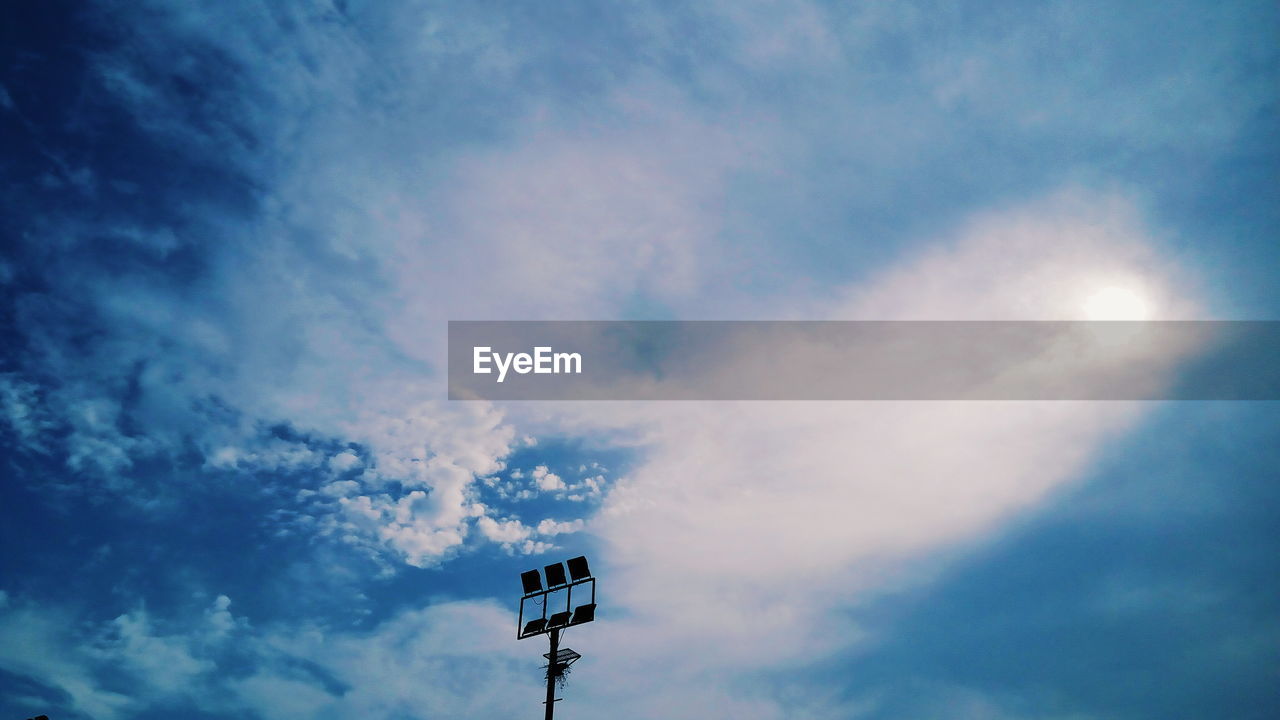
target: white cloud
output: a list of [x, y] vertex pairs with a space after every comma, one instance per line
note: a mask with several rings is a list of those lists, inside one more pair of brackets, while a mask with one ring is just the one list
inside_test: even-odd
[[[336, 696], [315, 682], [288, 676], [280, 672], [260, 671], [250, 677], [233, 679], [229, 684], [230, 691], [236, 695], [247, 710], [269, 716], [293, 718], [319, 718], [338, 701]], [[261, 712], [268, 709], [267, 713]]]
[[[368, 633], [325, 633], [283, 630], [269, 634], [265, 645], [288, 656], [311, 659], [349, 688], [346, 692], [326, 698], [313, 692], [304, 695], [314, 718], [411, 716], [492, 718], [520, 716], [539, 700], [536, 647], [514, 641], [516, 619], [510, 611], [488, 603], [448, 602], [401, 614]], [[285, 687], [280, 670], [263, 669], [255, 677], [259, 679], [255, 694], [258, 698], [263, 687]]]
[[563, 480], [556, 474], [549, 471], [548, 467], [543, 464], [534, 468], [531, 474], [533, 481], [538, 488], [545, 492], [564, 490], [566, 486]]
[[[465, 543], [476, 478], [496, 473], [514, 446], [537, 447], [533, 434], [517, 433], [491, 405], [442, 403], [443, 321], [451, 317], [559, 317], [589, 305], [606, 312], [641, 295], [677, 302], [698, 295], [705, 271], [719, 272], [718, 206], [727, 177], [743, 160], [734, 135], [707, 122], [670, 85], [639, 80], [606, 92], [599, 116], [532, 100], [513, 114], [511, 142], [485, 149], [463, 144], [446, 152], [419, 114], [445, 106], [432, 83], [400, 85], [392, 94], [370, 93], [369, 72], [383, 77], [389, 66], [423, 69], [448, 57], [480, 51], [495, 30], [492, 22], [445, 20], [429, 9], [412, 10], [427, 34], [405, 33], [403, 21], [371, 8], [358, 19], [389, 35], [384, 45], [364, 46], [349, 28], [301, 12], [288, 21], [251, 9], [157, 7], [133, 40], [95, 59], [99, 79], [145, 130], [172, 144], [214, 153], [264, 187], [260, 216], [244, 227], [221, 211], [199, 219], [226, 231], [225, 243], [209, 243], [204, 291], [187, 295], [139, 278], [106, 278], [54, 292], [94, 309], [96, 322], [111, 331], [90, 363], [65, 355], [69, 340], [57, 323], [29, 321], [35, 355], [57, 376], [80, 381], [58, 389], [53, 415], [77, 420], [68, 447], [73, 467], [103, 475], [112, 491], [123, 491], [141, 456], [179, 458], [194, 443], [209, 470], [255, 473], [363, 470], [351, 486], [328, 485], [351, 501], [319, 523], [332, 537], [364, 546], [380, 545], [415, 565], [432, 565]], [[240, 78], [266, 93], [239, 86], [215, 103], [229, 121], [203, 130], [183, 121], [187, 101], [170, 93], [169, 69], [175, 48], [210, 48], [255, 71]], [[73, 249], [80, 239], [104, 232], [100, 219], [52, 218], [46, 233]], [[121, 219], [111, 232], [167, 252], [183, 239], [172, 228], [145, 229]], [[126, 416], [90, 390], [129, 385], [136, 396]], [[483, 65], [502, 78], [529, 59], [514, 50]], [[333, 512], [327, 494], [295, 494], [320, 515]], [[565, 480], [551, 472], [536, 479], [543, 492], [566, 490]], [[313, 43], [307, 53], [278, 39], [302, 31]], [[290, 117], [296, 102], [313, 107], [310, 121]], [[332, 453], [333, 443], [361, 445], [361, 454]], [[235, 126], [255, 137], [252, 149], [225, 128]], [[273, 431], [281, 424], [305, 439], [285, 441]], [[389, 123], [376, 134], [366, 130], [373, 115]], [[254, 27], [249, 34], [219, 32], [226, 27]]]
[[329, 468], [336, 473], [342, 473], [358, 467], [361, 463], [359, 457], [354, 453], [349, 450], [337, 454], [331, 457], [328, 462]]
[[467, 531], [467, 519], [471, 517], [469, 506], [456, 504], [449, 498], [441, 499], [421, 490], [414, 490], [396, 499], [388, 494], [339, 498], [341, 513], [329, 531], [359, 546], [374, 541], [380, 542], [393, 550], [408, 564], [421, 567], [437, 565], [447, 553], [464, 543]]
[[[194, 656], [192, 644], [196, 639], [181, 635], [159, 635], [154, 629], [147, 612], [140, 610], [116, 617], [111, 623], [104, 638], [94, 650], [95, 654], [114, 663], [134, 676], [145, 679], [149, 688], [160, 694], [184, 693], [193, 690], [193, 682], [197, 677], [213, 671], [216, 666], [212, 661]], [[215, 611], [208, 617], [220, 627], [224, 626], [223, 619]]]
[[[200, 701], [216, 677], [217, 663], [210, 657], [226, 644], [236, 630], [247, 627], [242, 619], [233, 618], [229, 610], [231, 602], [225, 595], [216, 598], [200, 620], [184, 625], [182, 632], [160, 633], [147, 610], [141, 608], [121, 615], [84, 635], [85, 627], [66, 607], [57, 604], [37, 607], [25, 602], [16, 602], [10, 607], [0, 606], [0, 669], [39, 680], [66, 693], [71, 709], [105, 720], [129, 717], [152, 702], [181, 698]], [[103, 669], [109, 669], [110, 682], [101, 681]], [[214, 699], [212, 707], [223, 701]]]
[[536, 528], [536, 532], [541, 535], [551, 536], [582, 531], [585, 522], [581, 519], [570, 521], [557, 521], [547, 518], [540, 521]]
[[[810, 662], [858, 643], [862, 633], [842, 610], [866, 591], [903, 581], [911, 560], [982, 536], [1080, 476], [1102, 447], [1140, 420], [1145, 405], [1130, 403], [1037, 402], [825, 403], [744, 403], [594, 404], [584, 409], [565, 407], [567, 427], [640, 427], [629, 434], [644, 438], [645, 459], [609, 492], [603, 512], [587, 525], [605, 545], [599, 562], [623, 616], [591, 629], [604, 674], [611, 678], [633, 677], [647, 667], [662, 667], [666, 697], [696, 698], [719, 692], [720, 685], [695, 687], [681, 679], [714, 672], [727, 685], [779, 663]], [[831, 317], [923, 319], [1067, 319], [1080, 317], [1082, 294], [1095, 284], [1123, 274], [1142, 281], [1161, 317], [1195, 316], [1200, 312], [1178, 270], [1159, 258], [1150, 237], [1121, 198], [1074, 194], [982, 216], [925, 252], [827, 304]], [[667, 708], [619, 681], [591, 691], [598, 706], [625, 707], [636, 716], [698, 717], [698, 711]], [[745, 716], [783, 717], [776, 699], [765, 691]], [[689, 650], [672, 660], [668, 649], [676, 644]]]
[[206, 610], [206, 622], [212, 636], [217, 637], [225, 636], [242, 624], [230, 613], [231, 599], [225, 595], [218, 595], [210, 608]]
[[975, 214], [949, 237], [932, 244], [917, 259], [890, 269], [870, 284], [851, 287], [831, 311], [833, 316], [844, 319], [1043, 320], [1089, 320], [1089, 301], [1100, 291], [1119, 286], [1139, 289], [1150, 307], [1149, 319], [1201, 319], [1205, 316], [1195, 279], [1157, 251], [1132, 201], [1123, 196], [1068, 189], [1039, 200]]
[[6, 616], [0, 624], [0, 665], [7, 671], [52, 682], [67, 694], [70, 706], [91, 717], [109, 719], [126, 716], [123, 711], [132, 705], [132, 699], [124, 694], [101, 687], [91, 673], [83, 656], [75, 651], [67, 652], [73, 645], [67, 638], [66, 628], [56, 625], [59, 619], [36, 613], [22, 613]]
[[229, 470], [240, 469], [252, 472], [292, 472], [312, 470], [321, 466], [324, 461], [324, 454], [312, 449], [305, 442], [291, 442], [275, 438], [264, 440], [252, 437], [252, 449], [227, 446], [220, 447], [206, 455], [205, 467], [211, 469]]
[[339, 498], [357, 496], [362, 487], [360, 483], [352, 480], [342, 480], [328, 483], [320, 488], [319, 492], [324, 495]]
[[530, 529], [516, 519], [498, 520], [485, 516], [478, 519], [476, 524], [484, 536], [490, 540], [508, 546], [525, 540], [531, 533]]
[[35, 384], [23, 381], [12, 373], [2, 373], [0, 377], [0, 417], [16, 434], [19, 440], [24, 446], [43, 452], [47, 450], [42, 436], [57, 425], [48, 415], [42, 407], [38, 396], [38, 388]]
[[[513, 642], [516, 616], [489, 603], [445, 602], [399, 614], [368, 631], [336, 631], [315, 627], [265, 628], [253, 635], [232, 635], [249, 626], [244, 619], [230, 616], [230, 599], [220, 595], [206, 612], [204, 623], [191, 623], [183, 633], [160, 633], [144, 609], [124, 614], [100, 627], [89, 645], [72, 635], [77, 623], [60, 609], [22, 607], [0, 613], [0, 668], [49, 682], [67, 693], [73, 709], [103, 720], [130, 717], [153, 703], [182, 700], [210, 712], [272, 717], [297, 712], [316, 719], [353, 717], [513, 717], [540, 697], [536, 654], [530, 645]], [[238, 660], [234, 673], [218, 665], [218, 659], [233, 642]], [[118, 686], [127, 677], [131, 688], [127, 696], [105, 688]], [[315, 665], [323, 675], [307, 670]]]

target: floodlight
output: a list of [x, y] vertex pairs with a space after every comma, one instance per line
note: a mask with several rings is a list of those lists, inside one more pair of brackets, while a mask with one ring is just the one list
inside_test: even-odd
[[556, 563], [554, 564], [545, 566], [544, 570], [546, 577], [548, 588], [566, 584], [567, 580], [564, 567], [562, 563]]
[[[582, 656], [569, 649], [560, 647], [561, 634], [569, 627], [591, 622], [595, 619], [596, 603], [596, 578], [592, 577], [586, 556], [577, 556], [566, 561], [543, 566], [543, 571], [533, 570], [520, 573], [524, 593], [520, 599], [517, 621], [517, 640], [546, 635], [549, 641], [549, 652], [543, 655], [548, 659], [545, 676], [546, 682], [545, 719], [552, 720], [556, 702], [555, 689], [563, 686], [568, 667]], [[578, 601], [588, 601], [574, 607], [574, 588], [589, 595], [589, 599], [580, 593]], [[526, 609], [531, 616], [535, 611], [542, 616], [526, 620]]]
[[568, 569], [571, 577], [574, 581], [582, 580], [591, 577], [591, 575], [587, 560], [584, 555], [567, 560]]
[[540, 575], [537, 570], [531, 570], [526, 572], [521, 573], [521, 581], [523, 585], [523, 590], [526, 595], [532, 594], [542, 590], [542, 584]]
[[596, 607], [596, 603], [590, 603], [579, 606], [573, 613], [572, 618], [569, 624], [574, 625], [593, 621]]

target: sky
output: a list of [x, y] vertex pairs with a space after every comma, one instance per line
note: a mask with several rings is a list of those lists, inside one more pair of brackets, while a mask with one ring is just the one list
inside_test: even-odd
[[1280, 411], [1275, 402], [449, 402], [445, 392], [447, 320], [1279, 320], [1280, 10], [1271, 2], [807, 3], [50, 2], [6, 6], [0, 48], [0, 716], [79, 720], [369, 717], [381, 720], [541, 717], [542, 640], [516, 640], [519, 572], [585, 553], [600, 583], [597, 622], [567, 631], [563, 643], [581, 653], [555, 712], [560, 718], [1111, 720], [1275, 717], [1280, 707]]

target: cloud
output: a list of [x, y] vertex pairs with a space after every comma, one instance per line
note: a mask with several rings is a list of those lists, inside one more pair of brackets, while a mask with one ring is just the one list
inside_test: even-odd
[[309, 447], [305, 442], [294, 442], [283, 440], [253, 438], [252, 450], [225, 446], [212, 451], [206, 458], [205, 467], [211, 469], [242, 469], [259, 472], [294, 472], [302, 470], [313, 470], [323, 464], [323, 454]]
[[484, 537], [502, 546], [509, 551], [517, 551], [523, 554], [543, 554], [556, 548], [552, 542], [534, 539], [534, 535], [548, 538], [581, 531], [585, 524], [583, 519], [568, 521], [558, 521], [548, 518], [543, 519], [531, 527], [514, 518], [497, 520], [482, 514], [476, 521], [476, 526]]
[[[218, 663], [227, 642], [243, 640], [245, 622], [230, 615], [231, 599], [219, 595], [201, 617], [184, 625], [181, 631], [161, 632], [145, 608], [138, 608], [95, 627], [78, 616], [69, 603], [61, 602], [38, 606], [21, 597], [0, 607], [0, 669], [32, 678], [63, 694], [67, 710], [106, 720], [128, 716], [151, 703], [197, 701], [209, 694], [210, 685], [216, 682]], [[210, 707], [219, 707], [223, 700], [215, 699]]]
[[557, 474], [550, 472], [546, 466], [541, 465], [534, 468], [531, 474], [534, 482], [539, 489], [545, 492], [560, 490], [564, 490], [566, 486], [564, 482]]
[[991, 693], [952, 684], [933, 683], [914, 680], [904, 683], [907, 699], [880, 697], [868, 699], [863, 717], [931, 717], [942, 716], [980, 720], [1096, 720], [1099, 715], [1058, 710], [1054, 699], [1035, 695], [1022, 696], [1012, 693]]
[[[143, 609], [115, 618], [106, 630], [105, 636], [93, 651], [98, 657], [114, 664], [135, 677], [145, 679], [145, 690], [160, 694], [185, 693], [195, 689], [194, 682], [198, 677], [214, 671], [216, 664], [211, 661], [193, 656], [193, 639], [180, 635], [165, 636], [157, 634], [147, 613]], [[226, 625], [216, 612], [226, 610], [224, 605], [208, 617], [220, 631]]]
[[489, 517], [481, 517], [477, 522], [477, 526], [487, 539], [506, 545], [510, 545], [526, 539], [532, 532], [518, 520], [496, 521]]
[[540, 535], [552, 536], [569, 533], [578, 532], [584, 528], [584, 521], [580, 519], [579, 520], [560, 522], [548, 518], [540, 521], [537, 526], [536, 530]]
[[[329, 718], [406, 714], [418, 717], [511, 717], [540, 696], [536, 668], [512, 639], [515, 616], [489, 603], [447, 602], [400, 613], [367, 632], [337, 631], [315, 627], [262, 628], [250, 636], [247, 621], [229, 614], [230, 600], [220, 595], [206, 613], [203, 621], [190, 624], [185, 633], [159, 633], [144, 609], [124, 614], [98, 628], [91, 644], [78, 645], [64, 609], [25, 607], [0, 613], [0, 636], [6, 640], [0, 666], [8, 671], [48, 679], [70, 697], [68, 709], [106, 720], [128, 717], [151, 704], [257, 717], [298, 716]], [[105, 689], [127, 680], [129, 692], [123, 695]]]
[[358, 467], [361, 463], [360, 458], [353, 452], [348, 450], [331, 457], [328, 462], [329, 468], [337, 473], [342, 473]]
[[1153, 320], [1190, 320], [1206, 318], [1196, 278], [1161, 252], [1142, 221], [1135, 201], [1123, 195], [1067, 188], [1028, 202], [979, 212], [909, 262], [888, 270], [872, 283], [848, 288], [835, 310], [839, 318], [887, 320], [1090, 320], [1090, 304], [1100, 292], [1120, 287], [1143, 297]]
[[39, 452], [48, 452], [44, 440], [44, 435], [56, 427], [56, 423], [41, 405], [38, 392], [39, 388], [35, 384], [22, 381], [13, 373], [0, 374], [0, 417], [17, 436], [20, 446]]
[[[302, 695], [314, 718], [333, 718], [357, 716], [385, 717], [402, 713], [422, 717], [512, 717], [520, 715], [539, 696], [537, 671], [530, 672], [526, 648], [512, 641], [515, 619], [509, 611], [488, 603], [448, 602], [400, 614], [368, 633], [323, 633], [287, 630], [266, 635], [265, 646], [288, 657], [314, 659], [323, 671], [347, 689], [325, 697], [315, 692], [314, 678]], [[261, 668], [238, 687], [258, 699], [265, 688], [291, 687], [300, 681], [279, 666]]]
[[127, 695], [101, 687], [95, 678], [88, 659], [73, 634], [74, 625], [67, 613], [35, 608], [11, 601], [0, 616], [0, 667], [9, 672], [47, 682], [55, 683], [68, 696], [71, 707], [92, 717], [113, 718], [133, 703]]
[[[912, 560], [977, 539], [1082, 475], [1098, 452], [1142, 419], [1143, 405], [1130, 403], [678, 403], [660, 407], [593, 404], [571, 421], [608, 428], [633, 423], [646, 440], [645, 460], [618, 483], [589, 527], [603, 543], [611, 601], [624, 615], [592, 631], [607, 677], [629, 677], [649, 665], [662, 666], [669, 693], [700, 695], [681, 679], [713, 672], [740, 678], [785, 663], [810, 663], [860, 642], [863, 633], [844, 612], [865, 593], [911, 580]], [[1199, 312], [1195, 300], [1180, 293], [1178, 269], [1155, 258], [1152, 241], [1122, 198], [1072, 195], [986, 214], [871, 282], [836, 297], [828, 307], [834, 317], [1070, 319], [1079, 316], [1090, 288], [1120, 275], [1143, 283], [1163, 317]], [[593, 691], [598, 704], [673, 717], [696, 717], [698, 713], [654, 705], [618, 680]], [[777, 698], [764, 690], [751, 717], [783, 717]], [[667, 656], [674, 646], [690, 648], [674, 660]]]

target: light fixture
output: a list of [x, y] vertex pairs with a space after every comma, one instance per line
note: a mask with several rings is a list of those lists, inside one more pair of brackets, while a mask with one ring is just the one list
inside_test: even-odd
[[525, 595], [536, 593], [542, 590], [541, 576], [537, 570], [532, 570], [521, 573], [521, 579]]
[[592, 602], [577, 607], [572, 614], [572, 618], [569, 623], [571, 626], [593, 621], [595, 612], [596, 604]]
[[557, 586], [564, 585], [568, 582], [566, 576], [563, 563], [556, 563], [554, 564], [545, 566], [544, 570], [548, 588], [553, 588]]
[[[567, 628], [594, 621], [596, 609], [595, 584], [586, 556], [577, 556], [563, 563], [555, 563], [544, 566], [543, 574], [534, 569], [521, 573], [521, 581], [524, 593], [520, 600], [517, 628], [517, 638], [522, 639], [545, 634], [549, 638], [550, 652], [544, 655], [548, 660], [547, 672], [546, 719], [552, 720], [555, 701], [554, 692], [557, 681], [562, 681], [569, 664], [581, 657], [571, 650], [559, 648], [560, 633]], [[590, 597], [588, 602], [573, 607], [573, 595], [576, 587], [581, 591], [589, 588]], [[541, 609], [541, 616], [525, 621], [526, 601]], [[561, 593], [564, 597], [562, 606], [559, 600]], [[553, 595], [556, 608], [552, 611]], [[568, 565], [568, 578], [564, 568]]]
[[578, 556], [567, 561], [568, 570], [572, 580], [576, 581], [586, 579], [591, 577], [589, 566], [585, 556]]

